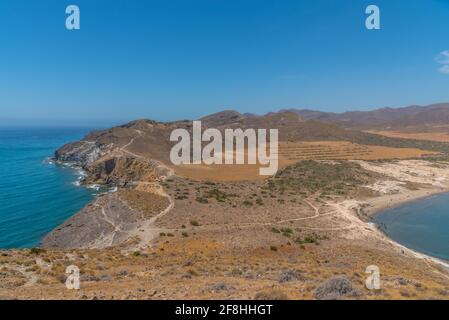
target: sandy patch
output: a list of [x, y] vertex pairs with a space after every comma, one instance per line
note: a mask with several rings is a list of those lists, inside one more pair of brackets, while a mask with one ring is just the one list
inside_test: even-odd
[[376, 163], [361, 161], [355, 161], [358, 163], [366, 170], [373, 171], [396, 179], [403, 182], [410, 182], [424, 184], [429, 184], [436, 187], [445, 187], [449, 182], [449, 163], [443, 162], [434, 163], [434, 164], [427, 161], [415, 160], [404, 160], [400, 161], [383, 163]]
[[379, 181], [371, 185], [367, 185], [366, 187], [382, 194], [394, 194], [398, 193], [406, 191], [404, 190], [406, 189], [402, 186], [406, 184], [405, 182], [391, 180], [387, 180], [385, 181]]

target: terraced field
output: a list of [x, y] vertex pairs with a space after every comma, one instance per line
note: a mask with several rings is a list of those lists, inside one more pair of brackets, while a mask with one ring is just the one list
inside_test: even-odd
[[398, 159], [414, 157], [421, 157], [426, 155], [435, 154], [434, 152], [426, 151], [414, 148], [397, 148], [378, 146], [364, 145], [341, 141], [323, 141], [321, 142], [289, 142], [281, 143], [279, 147], [279, 151], [281, 162], [285, 162], [289, 163], [304, 160], [364, 160], [393, 159]]
[[[399, 148], [358, 144], [344, 141], [314, 141], [310, 142], [279, 142], [279, 170], [298, 161], [311, 160], [376, 160], [399, 159], [416, 158], [438, 154], [435, 152], [422, 150], [415, 148]], [[233, 181], [264, 180], [266, 176], [259, 176], [259, 164], [253, 165], [246, 164], [238, 165], [206, 165], [202, 164], [194, 165], [188, 165], [172, 166], [173, 170], [180, 176], [196, 180]]]

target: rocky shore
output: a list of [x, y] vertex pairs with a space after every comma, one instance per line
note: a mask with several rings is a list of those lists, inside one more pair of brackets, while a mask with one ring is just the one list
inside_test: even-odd
[[98, 195], [95, 200], [44, 237], [41, 243], [42, 248], [72, 249], [77, 248], [102, 248], [119, 245], [131, 245], [140, 239], [137, 230], [148, 221], [149, 217], [143, 212], [133, 208], [123, 199], [121, 190], [134, 190], [142, 184], [153, 186], [146, 187], [145, 192], [149, 194], [153, 203], [155, 214], [166, 209], [169, 204], [168, 198], [161, 190], [160, 184], [172, 171], [156, 160], [148, 159], [125, 150], [126, 144], [122, 143], [122, 145], [112, 142], [113, 138], [109, 133], [94, 132], [86, 136], [83, 140], [65, 145], [55, 152], [55, 160], [61, 163], [66, 163], [82, 169], [86, 174], [80, 182], [83, 185], [96, 185], [114, 187], [114, 192], [108, 191]]

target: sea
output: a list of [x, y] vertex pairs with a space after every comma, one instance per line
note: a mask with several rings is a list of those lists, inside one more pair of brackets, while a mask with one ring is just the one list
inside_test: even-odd
[[94, 198], [97, 190], [80, 186], [79, 181], [84, 173], [80, 170], [56, 163], [52, 158], [55, 150], [66, 143], [79, 140], [93, 128], [0, 128], [0, 248], [27, 248], [39, 246], [41, 240], [48, 233], [82, 208]]
[[393, 208], [384, 211], [373, 217], [374, 222], [379, 226], [382, 231], [395, 241], [413, 250], [438, 258], [449, 261], [449, 193], [443, 193], [437, 195], [409, 202]]

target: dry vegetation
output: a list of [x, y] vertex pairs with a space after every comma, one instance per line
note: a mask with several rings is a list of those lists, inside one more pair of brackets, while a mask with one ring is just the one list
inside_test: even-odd
[[[428, 262], [414, 258], [382, 240], [371, 231], [364, 231], [350, 217], [346, 217], [336, 204], [348, 197], [359, 195], [364, 186], [376, 180], [380, 175], [363, 169], [360, 164], [343, 161], [303, 161], [282, 170], [274, 177], [266, 181], [237, 182], [199, 181], [177, 177], [166, 179], [162, 186], [176, 203], [169, 213], [159, 218], [151, 230], [159, 235], [151, 240], [151, 245], [133, 249], [133, 242], [126, 242], [100, 250], [44, 250], [40, 249], [4, 251], [0, 252], [0, 298], [93, 299], [381, 299], [418, 299], [422, 298], [449, 299], [449, 281], [443, 274], [428, 266]], [[148, 201], [167, 205], [159, 196], [146, 192], [120, 188], [118, 196], [135, 210], [142, 210], [154, 217], [154, 207], [147, 208]], [[374, 263], [381, 268], [382, 290], [369, 291], [364, 287], [365, 267]], [[65, 269], [69, 265], [77, 265], [81, 270], [81, 291], [71, 291], [64, 288]]]
[[[346, 206], [347, 199], [374, 196], [375, 192], [365, 187], [384, 177], [381, 173], [365, 170], [364, 166], [380, 169], [389, 165], [396, 174], [400, 175], [400, 163], [381, 162], [315, 161], [306, 160], [284, 168], [275, 176], [265, 181], [200, 181], [174, 176], [163, 181], [162, 187], [174, 202], [174, 207], [147, 228], [155, 235], [144, 246], [138, 238], [99, 250], [16, 250], [0, 252], [0, 298], [93, 299], [449, 299], [449, 279], [447, 274], [425, 260], [418, 259], [388, 242], [358, 219], [351, 206]], [[167, 199], [157, 194], [158, 189], [151, 184], [137, 184], [137, 189], [121, 188], [111, 199], [120, 200], [148, 217], [155, 217], [155, 213], [168, 205]], [[374, 264], [381, 269], [382, 290], [369, 291], [364, 285], [366, 266]], [[65, 288], [65, 267], [76, 264], [81, 270], [81, 291], [70, 291]], [[406, 168], [415, 167], [424, 170], [425, 160], [404, 167], [411, 177], [418, 180], [419, 172], [411, 172]], [[431, 167], [435, 170], [444, 170], [442, 162]]]
[[[198, 236], [188, 238], [174, 237], [138, 254], [126, 254], [116, 249], [61, 252], [57, 251], [42, 251], [34, 253], [27, 250], [1, 252], [0, 291], [0, 298], [8, 298], [87, 299], [297, 299], [327, 298], [319, 294], [324, 286], [331, 294], [334, 290], [329, 287], [328, 280], [344, 277], [350, 284], [353, 291], [336, 295], [336, 299], [449, 299], [449, 283], [428, 272], [425, 265], [375, 248], [345, 243], [335, 245], [327, 241], [320, 245], [310, 244], [301, 245], [290, 243], [287, 238], [275, 251], [265, 248], [256, 248], [245, 251], [229, 250], [218, 241]], [[369, 291], [364, 286], [366, 265], [373, 260], [382, 268], [382, 291]], [[64, 274], [65, 268], [73, 263], [81, 268], [81, 287], [80, 291], [66, 290], [64, 283], [66, 278]]]
[[163, 210], [168, 206], [169, 202], [167, 198], [153, 193], [133, 190], [127, 189], [120, 189], [118, 196], [130, 206], [131, 208], [144, 214], [147, 219], [154, 216]]
[[358, 164], [345, 161], [318, 161], [306, 160], [290, 166], [279, 171], [275, 176], [268, 180], [266, 187], [272, 194], [299, 193], [304, 196], [309, 195], [317, 195], [322, 198], [337, 195], [353, 195], [366, 191], [364, 186], [374, 181], [379, 175], [369, 171], [363, 170]]

